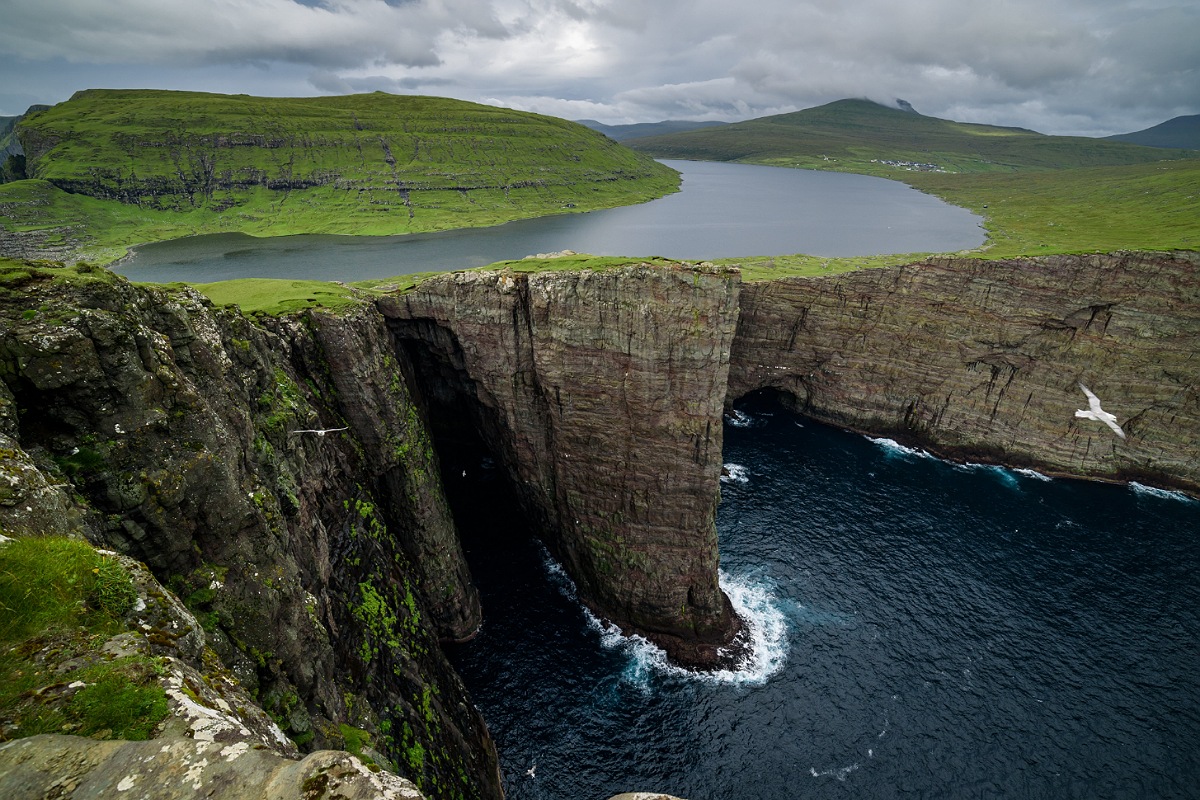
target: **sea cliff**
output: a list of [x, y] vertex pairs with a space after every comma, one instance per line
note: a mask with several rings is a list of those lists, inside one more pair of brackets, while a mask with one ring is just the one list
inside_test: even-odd
[[[752, 391], [772, 390], [799, 412], [830, 423], [898, 438], [954, 458], [994, 461], [1075, 477], [1139, 481], [1200, 494], [1200, 254], [1178, 253], [1064, 257], [998, 262], [948, 259], [820, 278], [742, 283], [737, 271], [704, 265], [632, 265], [597, 272], [460, 272], [428, 280], [409, 292], [361, 296], [346, 309], [251, 317], [213, 305], [193, 290], [139, 287], [99, 271], [25, 267], [6, 270], [0, 304], [0, 529], [13, 538], [52, 534], [85, 538], [144, 563], [167, 595], [182, 597], [204, 638], [192, 650], [213, 653], [226, 676], [265, 710], [294, 750], [350, 747], [350, 730], [364, 731], [382, 760], [433, 798], [502, 797], [496, 755], [482, 721], [438, 644], [471, 636], [481, 613], [442, 477], [442, 454], [455, 427], [481, 442], [515, 492], [520, 513], [562, 563], [595, 613], [659, 641], [681, 662], [711, 664], [738, 627], [720, 587], [714, 517], [719, 497], [723, 411]], [[1087, 406], [1078, 383], [1088, 384], [1125, 428], [1126, 440], [1073, 412]], [[0, 752], [0, 785], [17, 757], [11, 746]]]
[[[729, 401], [763, 388], [778, 390], [794, 409], [825, 422], [899, 439], [953, 458], [1029, 467], [1054, 474], [1118, 481], [1137, 480], [1200, 494], [1200, 258], [1194, 253], [1153, 254], [1129, 253], [999, 261], [945, 259], [815, 279], [786, 279], [743, 286], [738, 332], [731, 357]], [[1074, 417], [1074, 410], [1089, 408], [1079, 384], [1087, 385], [1118, 418], [1129, 438], [1122, 440], [1102, 424]]]

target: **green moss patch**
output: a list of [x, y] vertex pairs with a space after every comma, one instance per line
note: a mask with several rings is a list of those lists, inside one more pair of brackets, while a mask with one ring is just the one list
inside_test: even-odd
[[123, 620], [138, 598], [131, 578], [117, 559], [103, 556], [85, 542], [61, 538], [27, 538], [0, 544], [0, 741], [43, 733], [72, 733], [100, 738], [146, 739], [167, 713], [166, 694], [156, 680], [162, 669], [157, 660], [141, 656], [112, 657], [100, 649], [110, 637], [127, 629]]

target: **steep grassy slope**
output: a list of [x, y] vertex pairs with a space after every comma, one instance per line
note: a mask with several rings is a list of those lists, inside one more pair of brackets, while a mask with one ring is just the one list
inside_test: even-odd
[[893, 177], [908, 171], [989, 172], [1131, 164], [1198, 155], [1187, 151], [1167, 152], [1111, 141], [1078, 137], [1047, 136], [1029, 130], [955, 122], [893, 109], [866, 100], [842, 100], [815, 108], [718, 127], [667, 135], [629, 140], [627, 145], [658, 157], [743, 162], [859, 172]]
[[[117, 255], [126, 244], [189, 234], [233, 230], [270, 235], [305, 232], [395, 234], [499, 223], [511, 219], [641, 202], [677, 189], [678, 175], [642, 155], [629, 151], [583, 126], [549, 117], [446, 99], [381, 94], [317, 98], [262, 98], [165, 91], [90, 90], [21, 122], [18, 132], [26, 151], [28, 181], [9, 184], [0, 189], [0, 220], [11, 235], [51, 230], [67, 250], [86, 251], [103, 260]], [[5, 252], [30, 254], [12, 245]]]

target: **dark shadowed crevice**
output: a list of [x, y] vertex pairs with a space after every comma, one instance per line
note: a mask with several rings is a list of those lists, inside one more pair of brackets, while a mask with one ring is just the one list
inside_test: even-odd
[[500, 451], [501, 441], [495, 410], [485, 407], [477, 398], [475, 384], [462, 367], [457, 342], [445, 335], [444, 329], [418, 322], [393, 324], [394, 333], [408, 363], [412, 365], [416, 388], [424, 405], [445, 493], [473, 577], [487, 574], [488, 566], [484, 562], [498, 548], [516, 548], [525, 551], [539, 529], [519, 500], [512, 478]]

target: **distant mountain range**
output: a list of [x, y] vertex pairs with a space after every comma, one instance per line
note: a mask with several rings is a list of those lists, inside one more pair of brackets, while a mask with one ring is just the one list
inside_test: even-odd
[[1190, 115], [1177, 117], [1141, 131], [1107, 137], [1107, 139], [1154, 147], [1200, 149], [1200, 115]]
[[714, 121], [703, 121], [669, 120], [652, 123], [641, 123], [618, 125], [607, 125], [594, 120], [576, 120], [576, 122], [601, 133], [618, 142], [622, 142], [630, 139], [669, 134], [679, 133], [702, 128], [727, 125], [728, 123]]
[[733, 161], [892, 175], [898, 171], [980, 173], [1136, 164], [1171, 158], [1200, 158], [1195, 150], [1177, 149], [1170, 153], [1121, 140], [1047, 135], [1023, 128], [965, 123], [918, 114], [909, 104], [884, 105], [869, 100], [847, 99], [808, 109], [730, 124], [625, 139], [623, 144], [659, 158]]

